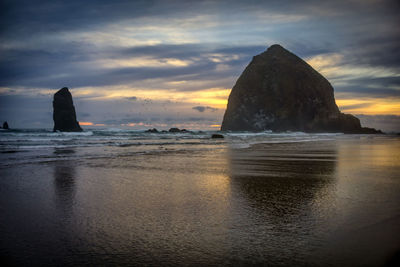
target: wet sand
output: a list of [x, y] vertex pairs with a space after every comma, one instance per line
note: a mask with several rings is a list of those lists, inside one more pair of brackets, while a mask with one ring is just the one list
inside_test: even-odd
[[[1, 257], [12, 265], [216, 265], [261, 264], [279, 266], [352, 266], [356, 265], [379, 266], [389, 262], [400, 249], [400, 139], [395, 137], [358, 137], [312, 142], [256, 144], [248, 148], [234, 148], [227, 144], [199, 147], [195, 149], [172, 149], [140, 154], [126, 154], [127, 148], [114, 148], [98, 158], [86, 158], [4, 166], [0, 168], [1, 235], [0, 246]], [[48, 150], [49, 155], [82, 154], [85, 148]]]

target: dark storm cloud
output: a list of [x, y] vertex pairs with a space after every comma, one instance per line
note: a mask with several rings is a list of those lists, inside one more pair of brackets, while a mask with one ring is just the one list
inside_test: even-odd
[[387, 77], [377, 78], [373, 78], [358, 80], [354, 80], [351, 82], [355, 83], [358, 82], [362, 83], [366, 83], [374, 85], [393, 86], [399, 87], [400, 89], [400, 76], [396, 76], [392, 77]]
[[[64, 47], [56, 51], [30, 50], [18, 50], [14, 49], [4, 50], [5, 54], [0, 65], [0, 86], [30, 86], [48, 88], [56, 88], [66, 85], [73, 87], [115, 85], [148, 79], [164, 78], [171, 80], [183, 78], [191, 80], [198, 80], [237, 75], [236, 65], [242, 67], [247, 64], [253, 54], [257, 51], [262, 52], [262, 46], [245, 46], [237, 47], [238, 53], [232, 48], [212, 49], [209, 44], [201, 45], [172, 45], [142, 46], [129, 49], [116, 49], [110, 52], [102, 53], [93, 51], [89, 53], [76, 44], [71, 47]], [[160, 60], [171, 57], [179, 60], [196, 59], [187, 67], [131, 67], [109, 68], [96, 68], [96, 65], [86, 64], [84, 63], [93, 59], [123, 59], [129, 56], [147, 56]], [[212, 61], [208, 54], [223, 53], [223, 57], [227, 58], [224, 63], [231, 67], [230, 71], [214, 72], [219, 63]], [[233, 55], [240, 55], [240, 59], [228, 59]]]
[[400, 90], [381, 87], [369, 87], [366, 85], [360, 84], [362, 85], [353, 85], [339, 86], [335, 87], [335, 92], [342, 93], [348, 93], [353, 95], [358, 95], [358, 97], [372, 97], [377, 98], [396, 97], [400, 97]]
[[[114, 1], [111, 3], [107, 1], [2, 1], [1, 15], [2, 35], [7, 40], [32, 38], [37, 34], [49, 35], [66, 31], [84, 32], [129, 19], [137, 20], [140, 26], [141, 17], [170, 18], [187, 17], [193, 14], [215, 14], [221, 18], [230, 17], [229, 13], [238, 14], [265, 10], [265, 12], [279, 12], [286, 15], [314, 12], [312, 17], [319, 23], [297, 23], [287, 28], [283, 27], [287, 34], [294, 34], [295, 29], [308, 35], [310, 26], [316, 33], [314, 39], [318, 34], [325, 35], [321, 30], [330, 31], [335, 34], [343, 23], [349, 24], [353, 27], [342, 27], [341, 32], [354, 31], [358, 33], [358, 27], [363, 27], [363, 13], [369, 14], [367, 21], [379, 22], [391, 19], [396, 13], [396, 2], [384, 1], [378, 4], [362, 3], [355, 1], [337, 1], [333, 4], [317, 1], [252, 1], [244, 3], [240, 1], [229, 1], [225, 3], [218, 1]], [[20, 80], [32, 78], [36, 81], [33, 86], [54, 87], [54, 82], [43, 77], [51, 76], [58, 77], [62, 74], [66, 74], [68, 78], [81, 80], [74, 86], [97, 86], [101, 83], [95, 83], [96, 78], [90, 72], [97, 74], [96, 69], [84, 67], [82, 63], [94, 58], [123, 58], [129, 56], [139, 56], [150, 55], [157, 58], [171, 57], [179, 59], [189, 59], [205, 53], [221, 53], [234, 54], [241, 53], [250, 57], [263, 51], [267, 45], [239, 46], [226, 47], [226, 44], [215, 44], [211, 47], [202, 43], [198, 44], [143, 46], [105, 51], [98, 51], [95, 44], [90, 47], [75, 40], [69, 40], [65, 43], [53, 40], [47, 45], [42, 45], [43, 50], [25, 49], [21, 50], [2, 48], [0, 68], [2, 86], [15, 85], [28, 86]], [[355, 64], [363, 64], [399, 67], [400, 57], [398, 48], [399, 30], [388, 31], [383, 39], [378, 29], [371, 28], [369, 34], [354, 36], [335, 35], [335, 39], [323, 39], [318, 42], [311, 41], [306, 42], [300, 38], [283, 38], [292, 51], [303, 57], [339, 51], [345, 53], [347, 62]], [[98, 75], [102, 75], [104, 80], [111, 80], [107, 84], [114, 83], [118, 76], [113, 72], [105, 73], [100, 70]], [[371, 12], [377, 8], [386, 14], [384, 18], [379, 12], [378, 16]], [[74, 75], [74, 70], [79, 74], [88, 71], [87, 78]], [[337, 19], [331, 15], [340, 12]], [[350, 10], [357, 8], [358, 15]], [[230, 9], [224, 9], [228, 2]], [[328, 24], [323, 14], [329, 18]], [[349, 42], [351, 36], [356, 41]], [[192, 6], [198, 6], [203, 9], [196, 9]], [[110, 79], [105, 78], [110, 74]]]
[[365, 78], [349, 80], [346, 85], [342, 86], [336, 86], [335, 89], [336, 92], [351, 93], [360, 94], [360, 96], [374, 97], [378, 98], [393, 97], [400, 97], [400, 75], [395, 77], [370, 78]]
[[399, 69], [400, 67], [400, 51], [398, 48], [400, 43], [399, 39], [396, 39], [400, 34], [397, 35], [381, 38], [374, 39], [368, 38], [357, 44], [349, 47], [347, 50], [343, 51], [347, 64], [352, 64], [374, 66], [393, 67]]
[[[110, 2], [106, 0], [88, 0], [84, 1], [76, 0], [38, 0], [34, 1], [28, 0], [16, 0], [12, 1], [2, 1], [1, 4], [2, 30], [10, 32], [14, 31], [28, 32], [33, 29], [37, 31], [73, 30], [79, 27], [98, 27], [108, 23], [127, 19], [154, 16], [169, 16], [180, 13], [183, 11], [189, 14], [193, 13], [192, 8], [196, 1], [152, 1], [143, 0], [129, 1], [123, 0]], [[222, 7], [222, 2], [212, 1], [207, 1], [210, 5], [202, 5], [203, 9], [211, 8], [218, 9]], [[281, 3], [277, 5], [275, 1], [270, 1], [270, 8], [281, 8], [287, 6]], [[230, 8], [236, 6], [240, 9], [240, 1], [230, 1]], [[261, 1], [254, 1], [254, 3], [261, 4]], [[250, 2], [247, 6], [251, 6]], [[29, 25], [25, 24], [29, 21]], [[210, 10], [203, 10], [206, 12]], [[203, 1], [197, 1], [199, 3]]]
[[124, 19], [145, 17], [146, 16], [155, 16], [167, 11], [171, 14], [178, 12], [185, 8], [187, 5], [183, 3], [173, 3], [172, 1], [167, 5], [171, 8], [166, 8], [166, 1], [154, 1], [140, 0], [130, 1], [124, 0], [120, 1], [94, 0], [87, 0], [83, 1], [77, 0], [38, 0], [34, 1], [28, 0], [14, 0], [10, 1], [1, 1], [2, 26], [1, 30], [11, 35], [16, 34], [31, 34], [33, 29], [36, 33], [61, 31], [101, 27], [110, 22], [116, 22]]
[[44, 50], [30, 49], [2, 49], [2, 54], [0, 57], [0, 71], [1, 75], [0, 82], [0, 86], [17, 85], [30, 85], [25, 82], [38, 81], [44, 81], [53, 75], [65, 74], [70, 75], [74, 73], [81, 73], [84, 69], [80, 64], [91, 59], [90, 58], [87, 52], [82, 50], [79, 45], [75, 44], [75, 45], [72, 44], [67, 47], [62, 46], [55, 49]]

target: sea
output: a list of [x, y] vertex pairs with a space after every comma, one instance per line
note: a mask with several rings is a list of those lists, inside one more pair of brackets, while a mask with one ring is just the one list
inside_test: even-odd
[[[30, 129], [0, 130], [0, 166], [9, 166], [14, 164], [35, 163], [55, 161], [59, 160], [90, 159], [114, 156], [123, 156], [170, 151], [192, 151], [216, 148], [228, 145], [233, 148], [245, 148], [258, 143], [279, 143], [321, 141], [345, 136], [341, 133], [325, 134], [309, 134], [301, 132], [274, 133], [269, 131], [255, 133], [249, 132], [231, 132], [223, 133], [225, 139], [212, 139], [211, 135], [220, 131], [192, 131], [176, 133], [149, 133], [144, 130], [130, 130], [114, 128], [97, 130], [86, 130], [82, 132], [54, 132], [50, 129]], [[57, 151], [73, 151], [76, 153], [57, 153]]]
[[[242, 132], [195, 131], [176, 133], [149, 133], [143, 130], [109, 128], [87, 130], [77, 133], [55, 132], [49, 129], [28, 129], [0, 130], [0, 255], [2, 262], [12, 266], [147, 266], [242, 266], [246, 265], [291, 266], [396, 266], [400, 261], [400, 137], [396, 135], [348, 135], [339, 133], [313, 134], [298, 132], [276, 133], [269, 131], [255, 133]], [[213, 133], [224, 134], [224, 139], [211, 139]]]

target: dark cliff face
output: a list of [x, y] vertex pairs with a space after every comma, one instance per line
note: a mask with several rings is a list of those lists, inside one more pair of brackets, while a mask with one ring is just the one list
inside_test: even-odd
[[335, 102], [333, 88], [327, 80], [304, 61], [279, 45], [273, 45], [260, 55], [255, 56], [238, 79], [232, 90], [228, 100], [228, 105], [223, 120], [221, 130], [242, 131], [260, 131], [264, 130], [283, 131], [328, 132], [363, 133], [359, 120], [354, 116], [341, 113]]
[[75, 109], [73, 103], [72, 96], [67, 87], [65, 87], [54, 93], [53, 108], [54, 131], [78, 132], [82, 130], [76, 118], [76, 114]]

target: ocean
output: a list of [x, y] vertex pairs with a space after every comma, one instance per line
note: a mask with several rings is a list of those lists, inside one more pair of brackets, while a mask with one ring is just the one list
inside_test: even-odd
[[197, 131], [185, 133], [147, 133], [143, 131], [116, 129], [88, 130], [78, 133], [55, 133], [50, 130], [22, 130], [0, 131], [0, 255], [9, 265], [20, 266], [154, 265], [165, 266], [190, 265], [243, 265], [300, 266], [379, 266], [392, 264], [399, 260], [400, 240], [400, 137], [388, 135], [363, 135], [288, 133], [260, 132], [223, 133], [225, 139], [211, 139], [212, 131]]
[[[343, 134], [308, 134], [299, 132], [276, 134], [269, 131], [258, 133], [243, 132], [225, 133], [225, 139], [210, 139], [211, 135], [219, 132], [213, 131], [199, 131], [176, 133], [148, 133], [144, 130], [127, 130], [114, 128], [99, 130], [87, 130], [83, 132], [54, 132], [50, 129], [42, 129], [0, 130], [0, 166], [6, 166], [25, 163], [58, 161], [59, 160], [90, 159], [114, 156], [126, 156], [138, 154], [171, 152], [172, 151], [192, 151], [219, 148], [226, 145], [237, 148], [245, 148], [257, 143], [306, 142], [320, 140], [327, 140]], [[74, 153], [69, 153], [65, 151], [74, 151]]]

